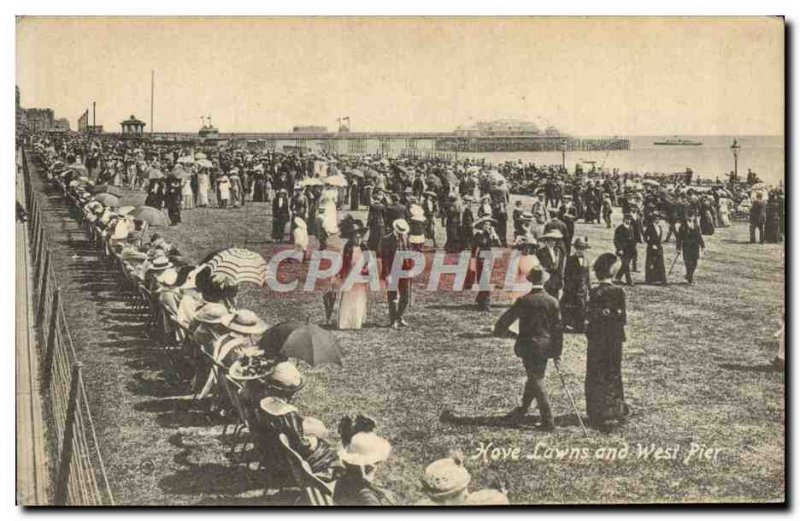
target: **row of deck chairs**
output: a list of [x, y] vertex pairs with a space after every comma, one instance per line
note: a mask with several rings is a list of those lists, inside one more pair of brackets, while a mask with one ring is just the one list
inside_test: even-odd
[[[223, 437], [231, 430], [229, 449], [232, 457], [242, 459], [250, 443], [258, 456], [259, 466], [264, 467], [270, 464], [260, 452], [258, 440], [259, 428], [241, 398], [242, 385], [228, 375], [228, 368], [213, 355], [220, 349], [204, 349], [195, 342], [186, 327], [178, 322], [160, 306], [157, 297], [148, 289], [143, 281], [132, 275], [126, 270], [122, 260], [92, 221], [86, 219], [79, 201], [69, 193], [65, 193], [72, 215], [77, 219], [96, 248], [103, 251], [122, 279], [122, 294], [125, 301], [131, 308], [142, 313], [146, 318], [145, 324], [151, 336], [159, 345], [159, 350], [179, 379], [186, 377], [191, 378], [194, 392], [189, 408], [197, 407], [206, 397], [210, 397], [207, 413], [219, 415], [224, 421], [222, 432]], [[288, 466], [287, 470], [299, 491], [298, 503], [315, 506], [333, 506], [333, 483], [326, 482], [315, 475], [308, 464], [291, 446], [287, 437], [281, 433], [280, 446], [286, 451], [282, 459]], [[193, 376], [185, 375], [187, 367]]]

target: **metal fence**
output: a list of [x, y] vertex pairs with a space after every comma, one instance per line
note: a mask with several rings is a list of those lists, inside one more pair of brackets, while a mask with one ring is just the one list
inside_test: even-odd
[[33, 278], [33, 305], [36, 329], [39, 334], [37, 344], [45, 406], [45, 420], [50, 436], [50, 459], [53, 463], [54, 494], [53, 503], [57, 505], [113, 505], [114, 501], [99, 448], [82, 375], [82, 365], [77, 358], [62, 303], [62, 293], [55, 275], [51, 250], [39, 205], [39, 195], [33, 191], [27, 157], [24, 148], [22, 154], [24, 189], [29, 221], [28, 229]]

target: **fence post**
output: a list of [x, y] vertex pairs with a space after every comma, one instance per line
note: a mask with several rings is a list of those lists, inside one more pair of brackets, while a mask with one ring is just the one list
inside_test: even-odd
[[39, 307], [36, 322], [39, 327], [44, 317], [46, 302], [46, 293], [48, 284], [47, 267], [49, 264], [49, 250], [45, 249], [45, 258], [39, 261], [39, 266], [36, 275], [36, 279], [37, 281], [41, 280], [39, 287], [40, 293], [38, 304]]
[[50, 321], [50, 327], [47, 333], [44, 358], [42, 366], [42, 379], [44, 388], [48, 390], [52, 377], [52, 369], [55, 350], [55, 346], [57, 337], [58, 321], [60, 302], [60, 290], [56, 287], [54, 291]]
[[55, 505], [66, 505], [67, 499], [73, 450], [74, 432], [74, 427], [78, 397], [78, 392], [81, 375], [82, 364], [79, 362], [74, 362], [72, 369], [69, 396], [59, 462], [55, 494]]

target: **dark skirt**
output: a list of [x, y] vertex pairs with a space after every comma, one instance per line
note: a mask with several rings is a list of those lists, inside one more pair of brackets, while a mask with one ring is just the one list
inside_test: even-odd
[[622, 336], [601, 331], [587, 336], [588, 341], [585, 392], [587, 415], [591, 424], [596, 425], [609, 421], [621, 420], [627, 413], [628, 409], [625, 403], [621, 371], [622, 353]]
[[712, 216], [709, 211], [704, 211], [701, 215], [699, 223], [702, 236], [703, 235], [713, 235], [715, 230]]
[[583, 332], [585, 326], [586, 314], [588, 299], [588, 289], [582, 290], [577, 290], [570, 288], [565, 290], [560, 303], [563, 324], [578, 332]]
[[645, 281], [646, 284], [663, 284], [667, 282], [666, 272], [665, 267], [663, 247], [659, 246], [656, 247], [648, 246], [646, 252]]

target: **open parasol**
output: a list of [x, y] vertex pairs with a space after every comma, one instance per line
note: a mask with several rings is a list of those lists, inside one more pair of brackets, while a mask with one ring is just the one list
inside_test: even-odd
[[127, 215], [134, 211], [137, 207], [130, 205], [120, 207], [117, 211], [117, 214], [123, 216]]
[[263, 285], [266, 281], [267, 273], [267, 263], [261, 255], [253, 251], [241, 248], [229, 248], [219, 252], [206, 262], [211, 268], [212, 274], [221, 273], [229, 276], [235, 280], [237, 284], [249, 282], [259, 285]]
[[343, 176], [339, 175], [333, 175], [325, 178], [324, 182], [329, 185], [337, 187], [343, 187], [347, 186], [347, 180]]
[[349, 175], [359, 178], [363, 178], [364, 177], [364, 173], [361, 170], [357, 169], [353, 169], [348, 172]]
[[143, 205], [136, 208], [131, 214], [135, 219], [147, 222], [152, 227], [168, 226], [169, 224], [168, 220], [165, 214], [158, 209], [148, 206]]
[[155, 168], [150, 168], [147, 172], [147, 179], [151, 180], [154, 179], [160, 179], [164, 177], [164, 175], [159, 169]]
[[279, 324], [267, 330], [259, 342], [259, 346], [269, 355], [283, 354], [290, 357], [302, 360], [313, 366], [328, 364], [342, 365], [342, 356], [336, 338], [329, 332], [316, 325], [294, 320], [290, 320]]
[[197, 161], [198, 160], [206, 159], [207, 158], [206, 154], [202, 153], [203, 152], [199, 152], [194, 155], [194, 157]]
[[203, 168], [210, 168], [214, 165], [213, 164], [212, 162], [204, 158], [201, 158], [195, 163], [199, 166]]
[[183, 164], [191, 164], [195, 162], [195, 158], [194, 158], [190, 156], [183, 156], [179, 158], [178, 157], [177, 162]]
[[641, 182], [642, 185], [649, 186], [660, 186], [660, 184], [658, 181], [651, 179], [647, 178], [649, 179], [643, 179]]
[[95, 200], [107, 207], [116, 207], [119, 205], [119, 201], [118, 197], [112, 194], [108, 193], [101, 193], [95, 195]]

